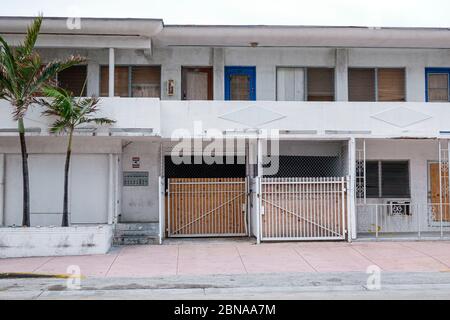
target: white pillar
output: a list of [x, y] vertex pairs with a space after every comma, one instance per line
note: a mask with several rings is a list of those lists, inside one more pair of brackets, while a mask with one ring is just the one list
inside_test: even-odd
[[262, 204], [261, 184], [263, 176], [263, 146], [262, 141], [259, 137], [258, 139], [257, 146], [257, 162], [258, 172], [256, 189], [257, 195], [256, 200], [257, 198], [257, 210], [256, 214], [257, 218], [256, 220], [257, 224], [256, 228], [257, 232], [257, 243], [260, 244], [261, 242], [261, 231], [262, 233], [261, 226], [261, 214], [263, 209], [264, 211]]
[[347, 225], [348, 233], [348, 238], [349, 242], [357, 238], [356, 221], [356, 180], [355, 176], [356, 170], [356, 145], [355, 138], [351, 138], [348, 142], [349, 178], [347, 190], [348, 200], [348, 221]]
[[336, 51], [336, 68], [335, 75], [336, 73], [335, 79], [336, 101], [348, 101], [348, 70], [349, 58], [348, 49], [338, 48]]
[[114, 97], [115, 93], [114, 90], [115, 78], [114, 80], [115, 72], [114, 74], [115, 66], [115, 52], [114, 48], [109, 48], [109, 97]]
[[5, 192], [5, 156], [4, 154], [0, 154], [0, 226], [3, 226], [4, 222], [4, 212], [5, 198], [4, 200]]
[[213, 99], [216, 100], [224, 100], [224, 79], [225, 57], [224, 48], [213, 48], [213, 72], [214, 76], [213, 84], [214, 88]]
[[109, 163], [108, 184], [108, 224], [113, 224], [114, 220], [114, 211], [116, 198], [115, 197], [115, 182], [114, 184], [115, 172], [114, 156], [113, 154], [109, 154]]

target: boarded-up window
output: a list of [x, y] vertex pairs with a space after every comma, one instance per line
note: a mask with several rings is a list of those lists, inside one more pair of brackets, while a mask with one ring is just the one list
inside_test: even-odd
[[247, 75], [239, 75], [235, 74], [237, 75], [231, 75], [230, 81], [231, 95], [231, 100], [244, 100], [242, 101], [250, 100], [250, 77]]
[[58, 73], [57, 78], [59, 87], [64, 89], [70, 92], [75, 96], [86, 96], [86, 92], [87, 82], [86, 83], [87, 75], [87, 66], [72, 66]]
[[328, 68], [307, 68], [307, 101], [334, 101], [334, 69]]
[[349, 69], [348, 74], [349, 96], [349, 101], [376, 101], [375, 86], [375, 69]]
[[305, 101], [305, 72], [303, 68], [292, 68], [282, 67], [277, 69], [277, 101]]
[[405, 70], [401, 68], [382, 68], [378, 69], [372, 68], [351, 68], [348, 73], [349, 89], [349, 101], [363, 101], [370, 102], [374, 101], [391, 102], [401, 102], [406, 101], [405, 92]]
[[183, 100], [213, 100], [213, 94], [212, 77], [213, 73], [211, 67], [203, 67], [199, 68], [187, 67], [182, 67], [182, 84]]
[[131, 81], [132, 97], [160, 97], [161, 88], [160, 85], [160, 77], [161, 79], [160, 67], [148, 66], [138, 66], [140, 67], [133, 66], [131, 69]]
[[378, 84], [378, 101], [402, 102], [406, 101], [405, 94], [405, 69], [384, 68], [377, 70]]
[[408, 161], [368, 161], [366, 164], [366, 195], [370, 198], [410, 198], [409, 168], [409, 164]]
[[449, 102], [449, 73], [428, 73], [428, 102]]
[[[160, 77], [161, 79], [160, 67], [144, 66], [115, 66], [115, 79], [114, 92], [115, 96], [126, 97], [160, 97]], [[100, 92], [101, 96], [108, 96], [109, 92], [109, 66], [101, 66], [101, 85]]]

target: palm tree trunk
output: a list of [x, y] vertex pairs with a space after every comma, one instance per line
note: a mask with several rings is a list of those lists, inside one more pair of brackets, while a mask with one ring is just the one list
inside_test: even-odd
[[68, 188], [69, 184], [69, 172], [70, 166], [71, 152], [72, 138], [73, 134], [73, 130], [71, 130], [69, 134], [69, 138], [67, 150], [66, 155], [65, 167], [64, 180], [64, 191], [63, 210], [62, 227], [69, 227], [69, 217], [68, 200], [69, 192]]
[[20, 141], [22, 161], [23, 186], [23, 218], [22, 225], [25, 227], [30, 227], [30, 205], [29, 182], [28, 158], [25, 136], [25, 129], [23, 121], [23, 117], [18, 120], [18, 126]]

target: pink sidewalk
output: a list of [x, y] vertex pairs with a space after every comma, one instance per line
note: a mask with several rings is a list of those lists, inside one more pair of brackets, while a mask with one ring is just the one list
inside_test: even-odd
[[183, 241], [161, 246], [139, 246], [115, 248], [110, 254], [95, 256], [40, 258], [0, 259], [0, 273], [9, 272], [19, 272], [47, 274], [65, 274], [69, 265], [78, 265], [83, 275], [89, 277], [152, 277], [170, 275], [242, 274], [250, 273], [317, 272], [365, 272], [369, 265], [378, 265], [383, 271], [402, 272], [450, 272], [450, 242], [405, 242], [331, 243], [282, 243], [255, 245], [249, 242], [237, 241], [200, 241]]

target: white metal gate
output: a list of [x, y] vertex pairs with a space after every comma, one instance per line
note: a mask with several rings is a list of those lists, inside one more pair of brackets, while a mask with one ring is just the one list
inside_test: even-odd
[[347, 188], [349, 178], [261, 178], [261, 207], [260, 211], [261, 217], [260, 222], [261, 240], [344, 240], [346, 236]]
[[168, 180], [167, 207], [168, 237], [220, 237], [243, 236], [248, 235], [247, 218], [247, 179], [243, 178], [173, 178]]

